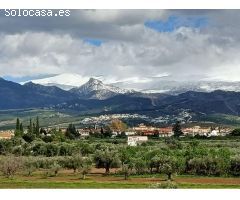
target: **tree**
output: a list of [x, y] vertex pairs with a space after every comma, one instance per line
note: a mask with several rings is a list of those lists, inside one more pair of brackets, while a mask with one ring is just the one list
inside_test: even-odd
[[23, 131], [24, 132], [22, 123], [20, 123], [20, 131], [23, 135]]
[[122, 168], [122, 172], [124, 175], [124, 180], [127, 180], [129, 177], [132, 171], [133, 167], [131, 164], [123, 164]]
[[80, 151], [83, 156], [88, 156], [86, 155], [90, 154], [94, 152], [94, 150], [93, 148], [90, 144], [81, 142], [80, 144], [79, 142]]
[[105, 173], [108, 174], [110, 173], [110, 168], [114, 166], [114, 163], [116, 166], [119, 160], [118, 156], [117, 152], [118, 153], [116, 149], [110, 146], [106, 146], [101, 149], [96, 151], [95, 154], [95, 158], [96, 166], [100, 168], [105, 168]]
[[40, 127], [40, 131], [39, 131], [41, 135], [47, 135], [47, 131], [45, 129], [41, 128]]
[[177, 137], [181, 136], [182, 134], [183, 136], [183, 133], [181, 129], [181, 126], [179, 121], [177, 121], [173, 126], [172, 131], [174, 132], [174, 136]]
[[140, 157], [133, 159], [133, 165], [138, 175], [139, 174], [144, 174], [146, 167], [147, 167], [146, 162], [143, 157]]
[[116, 119], [112, 121], [110, 125], [110, 128], [115, 131], [119, 132], [123, 132], [126, 131], [127, 127], [127, 125], [125, 123], [118, 119]]
[[184, 163], [182, 159], [180, 158], [176, 158], [172, 156], [163, 156], [161, 162], [160, 168], [160, 172], [165, 173], [167, 175], [167, 179], [170, 180], [172, 180], [172, 175], [175, 173], [182, 171], [184, 167]]
[[33, 172], [37, 169], [37, 164], [36, 159], [35, 159], [31, 157], [28, 157], [24, 159], [24, 168], [26, 171], [28, 176], [31, 176]]
[[129, 150], [125, 147], [122, 147], [118, 150], [119, 154], [119, 158], [121, 162], [121, 164], [122, 166], [127, 163], [129, 163], [131, 155], [130, 154]]
[[34, 142], [35, 136], [35, 135], [31, 133], [27, 133], [22, 136], [22, 137], [26, 142], [31, 143], [33, 140]]
[[65, 136], [69, 139], [71, 139], [71, 140], [79, 138], [80, 136], [79, 132], [78, 132], [73, 124], [69, 124], [68, 128], [67, 128]]
[[238, 129], [234, 129], [230, 134], [232, 136], [240, 136], [240, 128], [236, 128]]
[[79, 154], [77, 154], [75, 155], [70, 157], [66, 157], [63, 162], [65, 163], [63, 164], [65, 168], [69, 169], [73, 169], [75, 174], [78, 168], [79, 169], [81, 166], [83, 161], [83, 157]]
[[48, 157], [50, 157], [57, 156], [59, 151], [58, 145], [49, 143], [47, 143], [46, 146], [46, 154], [44, 154]]
[[231, 157], [230, 168], [230, 174], [232, 174], [234, 176], [240, 176], [240, 156], [236, 156], [232, 158]]
[[39, 119], [38, 115], [36, 119], [36, 123], [35, 132], [37, 137], [39, 137], [40, 133], [40, 127], [39, 123]]
[[82, 162], [79, 166], [79, 171], [82, 175], [82, 176], [83, 181], [86, 177], [86, 176], [90, 171], [92, 167], [92, 160], [90, 158], [86, 157], [87, 158], [83, 158], [82, 161]]
[[61, 168], [61, 167], [58, 163], [57, 161], [54, 161], [51, 166], [50, 168], [54, 175], [55, 176], [57, 176], [58, 173]]
[[16, 172], [22, 168], [22, 159], [20, 157], [16, 157], [10, 156], [8, 157], [4, 158], [6, 159], [1, 160], [0, 165], [0, 169], [3, 174], [8, 178], [12, 178], [16, 173]]
[[22, 122], [21, 124], [19, 118], [17, 118], [16, 122], [15, 133], [16, 138], [17, 137], [21, 137], [23, 135], [23, 131]]
[[28, 129], [28, 133], [32, 134], [33, 132], [33, 130], [32, 119], [30, 118]]
[[[110, 127], [111, 126], [106, 126], [104, 131], [103, 129], [103, 135], [102, 133], [103, 137], [111, 137], [112, 135], [112, 131]], [[102, 131], [101, 130], [101, 132], [102, 132]]]
[[20, 130], [20, 123], [19, 118], [17, 118], [16, 125], [16, 130]]
[[59, 148], [59, 156], [71, 156], [73, 152], [73, 145], [66, 143], [61, 143], [61, 146]]

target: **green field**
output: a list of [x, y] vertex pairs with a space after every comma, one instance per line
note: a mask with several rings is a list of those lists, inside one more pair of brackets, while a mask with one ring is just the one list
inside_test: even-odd
[[[4, 189], [15, 188], [44, 188], [48, 189], [52, 188], [73, 189], [123, 189], [150, 189], [151, 184], [164, 182], [165, 178], [162, 176], [148, 176], [142, 179], [141, 176], [133, 176], [128, 179], [130, 180], [124, 180], [123, 177], [117, 177], [113, 175], [105, 176], [92, 174], [88, 175], [87, 179], [83, 180], [79, 178], [79, 175], [75, 175], [71, 173], [68, 174], [60, 172], [57, 177], [51, 177], [45, 178], [39, 173], [29, 177], [21, 175], [18, 175], [12, 179], [4, 178], [2, 175], [0, 178], [0, 188]], [[229, 189], [231, 188], [236, 189], [240, 189], [240, 178], [215, 178], [192, 176], [178, 176], [173, 180], [176, 182], [179, 189], [187, 188], [216, 189]], [[198, 180], [202, 183], [197, 183]]]

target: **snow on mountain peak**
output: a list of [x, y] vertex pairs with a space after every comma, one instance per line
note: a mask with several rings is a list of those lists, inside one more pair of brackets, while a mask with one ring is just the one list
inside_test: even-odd
[[[32, 80], [26, 81], [28, 82], [32, 82], [36, 84], [39, 84], [47, 86], [57, 86], [63, 89], [67, 90], [75, 87], [79, 87], [84, 84], [84, 83], [88, 81], [88, 77], [84, 77], [78, 74], [64, 73], [65, 74], [61, 74], [46, 78]], [[23, 82], [20, 84], [24, 84], [27, 82]]]
[[124, 94], [132, 92], [134, 92], [129, 90], [119, 88], [115, 86], [106, 84], [99, 80], [94, 78], [90, 78], [88, 82], [77, 88], [73, 88], [71, 91], [79, 95], [79, 97], [84, 98], [101, 99], [105, 99], [114, 96], [118, 94]]
[[94, 78], [90, 78], [89, 81], [82, 85], [79, 89], [83, 89], [81, 90], [89, 92], [92, 91], [106, 90], [116, 93], [123, 94], [129, 92], [129, 90], [123, 89], [120, 88], [112, 85], [108, 85], [103, 83], [103, 82], [99, 80]]

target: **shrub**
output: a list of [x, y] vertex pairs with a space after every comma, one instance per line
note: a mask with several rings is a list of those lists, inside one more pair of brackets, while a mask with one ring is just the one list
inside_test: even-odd
[[59, 156], [71, 156], [73, 152], [73, 146], [69, 144], [65, 143], [61, 144], [61, 145], [59, 149]]
[[34, 143], [34, 144], [32, 148], [32, 151], [34, 156], [43, 155], [45, 155], [47, 150], [46, 145], [45, 143], [41, 142], [38, 142]]
[[232, 174], [234, 176], [240, 176], [240, 156], [236, 156], [236, 157], [231, 158], [230, 165], [230, 170], [229, 168], [230, 174]]
[[48, 157], [50, 157], [57, 156], [59, 151], [58, 146], [55, 144], [47, 143], [46, 146], [46, 151], [45, 155]]
[[201, 175], [216, 175], [218, 176], [223, 174], [227, 172], [226, 164], [224, 162], [226, 161], [221, 158], [206, 156], [205, 157], [199, 158], [194, 158], [188, 161], [188, 168], [189, 172], [194, 174]]
[[23, 154], [23, 150], [21, 146], [16, 146], [12, 149], [12, 153], [16, 156], [22, 156]]

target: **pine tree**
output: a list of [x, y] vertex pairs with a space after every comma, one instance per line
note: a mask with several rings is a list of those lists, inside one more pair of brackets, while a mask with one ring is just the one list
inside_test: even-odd
[[32, 120], [30, 117], [29, 127], [28, 128], [28, 133], [32, 134], [33, 133], [33, 129]]
[[40, 132], [38, 131], [40, 131], [39, 118], [37, 115], [36, 122], [36, 135], [39, 136]]
[[35, 136], [36, 134], [36, 128], [35, 123], [33, 123], [32, 128], [32, 132]]
[[183, 136], [183, 133], [181, 129], [181, 126], [179, 121], [177, 121], [173, 126], [172, 131], [174, 132], [174, 136], [177, 137], [181, 136], [182, 134]]
[[22, 123], [20, 123], [20, 128], [19, 128], [21, 133], [23, 134], [23, 132], [24, 132]]
[[19, 118], [18, 117], [16, 121], [15, 134], [16, 138], [17, 137], [21, 136], [20, 126], [20, 122]]
[[20, 129], [20, 122], [19, 118], [17, 118], [16, 125], [16, 131], [19, 131]]

